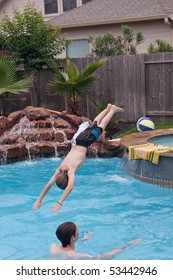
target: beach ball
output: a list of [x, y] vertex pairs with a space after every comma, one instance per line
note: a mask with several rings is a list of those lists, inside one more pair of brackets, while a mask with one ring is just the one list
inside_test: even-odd
[[141, 117], [138, 121], [136, 125], [137, 126], [137, 130], [140, 131], [144, 132], [145, 131], [153, 130], [155, 126], [153, 120], [152, 122], [151, 118], [147, 117]]

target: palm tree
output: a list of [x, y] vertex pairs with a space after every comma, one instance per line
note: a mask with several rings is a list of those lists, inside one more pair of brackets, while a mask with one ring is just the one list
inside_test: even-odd
[[49, 66], [52, 71], [55, 75], [55, 77], [53, 81], [49, 83], [48, 88], [49, 92], [53, 94], [65, 94], [68, 98], [68, 100], [72, 113], [77, 115], [79, 106], [79, 102], [82, 96], [86, 95], [88, 92], [92, 84], [96, 79], [96, 77], [92, 75], [93, 73], [107, 61], [107, 59], [105, 58], [90, 64], [82, 71], [80, 73], [76, 65], [72, 63], [69, 59], [67, 59], [66, 66], [66, 72], [64, 71], [59, 70], [54, 62], [48, 63]]
[[10, 93], [17, 95], [15, 94], [25, 93], [29, 91], [29, 87], [31, 86], [32, 82], [32, 78], [31, 76], [26, 78], [20, 79], [19, 78], [17, 74], [17, 68], [15, 64], [11, 59], [6, 57], [0, 56], [0, 99], [1, 99], [5, 98], [3, 97]]

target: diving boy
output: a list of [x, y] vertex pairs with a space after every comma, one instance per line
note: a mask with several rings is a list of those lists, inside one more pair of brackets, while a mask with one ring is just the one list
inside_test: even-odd
[[52, 213], [58, 211], [61, 207], [64, 201], [73, 189], [74, 183], [74, 176], [76, 171], [83, 162], [86, 156], [87, 149], [91, 144], [100, 139], [102, 134], [113, 115], [118, 112], [123, 112], [124, 110], [116, 105], [108, 104], [106, 108], [95, 118], [92, 124], [85, 122], [80, 125], [78, 130], [74, 136], [72, 140], [72, 147], [70, 151], [49, 181], [43, 189], [40, 195], [36, 201], [33, 205], [32, 210], [36, 210], [41, 207], [41, 202], [45, 195], [52, 185], [56, 182], [58, 187], [64, 190], [61, 196], [55, 205], [53, 206], [51, 211]]

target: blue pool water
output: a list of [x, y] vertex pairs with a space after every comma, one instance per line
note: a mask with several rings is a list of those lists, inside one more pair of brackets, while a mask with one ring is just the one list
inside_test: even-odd
[[151, 139], [150, 138], [150, 142], [155, 144], [162, 145], [169, 147], [173, 147], [173, 135], [164, 135], [166, 136], [155, 137]]
[[163, 259], [173, 259], [173, 236], [172, 232], [173, 224], [173, 189], [162, 188], [138, 181], [124, 174], [121, 168], [121, 160], [117, 158], [109, 159], [86, 159], [84, 163], [77, 172], [74, 190], [67, 199], [58, 213], [51, 214], [50, 209], [60, 196], [61, 192], [58, 188], [54, 187], [49, 190], [43, 201], [42, 208], [34, 213], [31, 209], [32, 205], [42, 189], [61, 162], [61, 159], [43, 159], [35, 161], [29, 161], [6, 165], [0, 167], [0, 174], [1, 178], [0, 185], [0, 223], [1, 227], [0, 234], [0, 259], [20, 260], [29, 259], [47, 259], [50, 244], [57, 242], [55, 234], [55, 230], [59, 224], [65, 221], [73, 221], [78, 225], [81, 238], [86, 231], [93, 231], [93, 237], [86, 242], [81, 242], [76, 245], [76, 251], [95, 255], [122, 245], [134, 239], [139, 238], [143, 239], [142, 243], [127, 249], [115, 257], [120, 260]]

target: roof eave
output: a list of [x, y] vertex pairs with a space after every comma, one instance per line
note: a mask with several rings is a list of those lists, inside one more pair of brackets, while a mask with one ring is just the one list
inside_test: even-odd
[[[58, 24], [56, 25], [61, 27], [61, 29], [74, 28], [90, 26], [102, 25], [109, 24], [119, 23], [132, 22], [145, 21], [152, 20], [163, 19], [167, 16], [166, 14], [162, 14], [162, 15], [151, 16], [141, 17], [122, 18], [113, 20], [107, 20], [91, 22], [78, 23], [64, 24]], [[53, 25], [55, 25], [54, 23]]]

